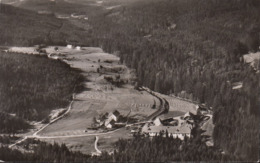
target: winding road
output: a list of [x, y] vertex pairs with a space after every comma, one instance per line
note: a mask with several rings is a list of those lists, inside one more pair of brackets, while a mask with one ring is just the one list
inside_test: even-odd
[[22, 143], [24, 141], [29, 138], [45, 139], [49, 139], [66, 138], [71, 138], [82, 137], [93, 136], [104, 135], [113, 133], [118, 131], [123, 128], [120, 128], [112, 131], [101, 133], [88, 133], [76, 135], [72, 135], [58, 136], [41, 136], [37, 134], [53, 123], [62, 118], [70, 112], [72, 107], [73, 101], [74, 103], [75, 94], [73, 94], [73, 99], [70, 104], [67, 111], [65, 113], [58, 117], [54, 119], [50, 122], [31, 135], [28, 135], [14, 143], [14, 144], [9, 145], [9, 148], [11, 148], [17, 145], [18, 144]]

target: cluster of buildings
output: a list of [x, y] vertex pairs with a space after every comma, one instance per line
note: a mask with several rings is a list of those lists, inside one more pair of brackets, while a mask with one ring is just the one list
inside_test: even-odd
[[163, 133], [165, 137], [167, 133], [169, 137], [170, 136], [173, 136], [174, 138], [178, 138], [177, 137], [182, 140], [186, 137], [190, 138], [191, 136], [191, 131], [194, 125], [193, 114], [189, 112], [188, 112], [183, 116], [182, 116], [171, 118], [163, 119], [163, 120], [157, 117], [156, 119], [151, 122], [147, 122], [141, 129], [141, 133], [145, 135], [148, 135], [152, 137], [161, 134], [159, 133]]
[[[158, 117], [151, 122], [148, 122], [143, 125], [139, 130], [142, 134], [147, 135], [151, 137], [158, 135], [161, 133], [165, 136], [168, 134], [168, 136], [172, 136], [175, 138], [179, 137], [178, 138], [182, 140], [186, 137], [188, 138], [192, 137], [191, 132], [195, 125], [195, 114], [191, 113], [192, 112], [188, 112], [181, 116], [164, 119], [162, 119]], [[207, 122], [212, 116], [211, 115], [211, 110], [208, 108], [202, 105], [198, 105], [196, 108], [196, 115], [199, 115], [203, 116], [202, 120], [203, 122]], [[131, 133], [137, 132], [137, 130], [132, 130]]]
[[126, 128], [130, 128], [132, 134], [140, 132], [140, 133], [144, 135], [148, 135], [151, 137], [161, 134], [171, 136], [174, 138], [178, 138], [182, 140], [184, 140], [185, 137], [189, 138], [192, 136], [191, 132], [194, 127], [196, 122], [195, 118], [198, 114], [203, 116], [202, 121], [206, 122], [211, 118], [210, 113], [211, 111], [207, 108], [203, 106], [198, 106], [196, 109], [197, 112], [194, 114], [190, 112], [188, 112], [181, 116], [162, 119], [158, 117], [151, 121], [144, 121], [132, 123], [126, 125], [126, 123], [120, 123], [122, 122], [122, 118], [118, 118], [120, 117], [120, 113], [116, 110], [112, 112], [101, 115], [97, 118], [95, 120], [95, 128], [103, 128], [110, 129], [125, 126]]

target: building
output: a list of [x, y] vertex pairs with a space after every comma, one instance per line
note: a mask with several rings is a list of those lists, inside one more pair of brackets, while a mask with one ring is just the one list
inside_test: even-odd
[[185, 115], [183, 117], [184, 120], [192, 120], [194, 115], [190, 112], [189, 112], [185, 113]]
[[169, 118], [162, 120], [162, 123], [167, 126], [178, 126], [179, 122], [177, 119], [172, 118]]
[[154, 125], [157, 126], [162, 126], [162, 124], [161, 119], [157, 117], [153, 122]]
[[120, 114], [116, 109], [114, 112], [109, 113], [107, 119], [105, 121], [104, 125], [108, 128], [112, 128], [112, 125], [114, 125], [114, 122], [117, 122]]
[[76, 50], [81, 50], [81, 47], [80, 46], [76, 46]]
[[74, 47], [71, 45], [67, 45], [67, 48], [72, 49]]
[[111, 129], [115, 124], [115, 120], [112, 119], [109, 123], [105, 124], [106, 128], [107, 128]]
[[210, 112], [208, 107], [207, 107], [203, 105], [197, 105], [196, 107], [197, 115], [201, 115], [202, 113], [202, 115], [207, 114]]
[[189, 138], [191, 137], [191, 129], [192, 129], [190, 125], [186, 124], [185, 124], [181, 126], [152, 126], [148, 123], [144, 125], [141, 132], [144, 134], [147, 134], [152, 137], [160, 134], [160, 132], [163, 132], [165, 137], [166, 131], [168, 132], [168, 136], [172, 136], [171, 135], [175, 138], [177, 138], [177, 137], [182, 140], [184, 140], [185, 136]]

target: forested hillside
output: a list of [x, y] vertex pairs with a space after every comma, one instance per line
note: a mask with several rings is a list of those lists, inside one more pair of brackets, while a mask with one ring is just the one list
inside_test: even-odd
[[[107, 12], [92, 19], [93, 31], [93, 44], [101, 46], [108, 52], [118, 52], [123, 63], [132, 68], [136, 69], [139, 80], [139, 84], [147, 86], [152, 89], [166, 94], [173, 93], [178, 96], [181, 93], [188, 98], [201, 103], [205, 103], [208, 107], [213, 107], [215, 128], [214, 131], [214, 143], [229, 153], [242, 157], [246, 160], [257, 160], [258, 156], [259, 146], [259, 73], [254, 70], [248, 65], [244, 64], [242, 59], [242, 55], [259, 50], [260, 12], [260, 2], [256, 0], [175, 0], [170, 1], [166, 0], [158, 0], [154, 1], [144, 1], [126, 6]], [[241, 89], [232, 89], [232, 86], [238, 82], [244, 83]]]
[[[9, 162], [17, 161], [22, 162], [54, 162], [58, 163], [75, 162], [87, 162], [90, 156], [89, 155], [85, 155], [79, 152], [73, 152], [69, 150], [65, 144], [59, 145], [57, 143], [51, 144], [49, 144], [45, 142], [37, 141], [30, 139], [29, 139], [22, 145], [26, 148], [26, 152], [22, 153], [21, 151], [15, 149], [15, 150], [9, 148], [5, 146], [0, 146], [0, 159]], [[33, 153], [30, 151], [34, 151]]]
[[23, 120], [42, 120], [47, 117], [52, 109], [67, 107], [71, 99], [72, 95], [76, 91], [75, 87], [80, 85], [84, 78], [78, 70], [72, 69], [66, 64], [60, 61], [48, 59], [46, 56], [35, 56], [24, 54], [8, 53], [0, 52], [0, 119], [1, 117], [0, 126], [0, 133], [14, 133], [20, 130], [29, 128], [29, 125]]
[[[255, 52], [259, 50], [260, 14], [260, 0], [254, 0], [140, 0], [127, 3], [117, 8], [100, 12], [88, 18], [92, 28], [86, 32], [69, 24], [59, 29], [61, 21], [50, 16], [42, 16], [42, 19], [36, 19], [27, 15], [32, 12], [13, 9], [12, 7], [5, 6], [6, 10], [0, 9], [0, 43], [8, 45], [29, 45], [41, 43], [66, 44], [66, 37], [81, 42], [89, 46], [99, 46], [108, 52], [116, 52], [120, 55], [121, 61], [128, 66], [137, 70], [138, 83], [159, 92], [184, 96], [213, 108], [213, 119], [215, 126], [213, 137], [215, 146], [224, 150], [226, 154], [238, 156], [247, 161], [257, 160], [259, 151], [259, 92], [260, 88], [259, 73], [243, 62], [242, 56], [250, 51]], [[242, 89], [232, 89], [237, 82], [242, 83]], [[51, 22], [50, 26], [45, 23], [34, 23], [37, 20], [43, 20], [43, 22]], [[48, 31], [56, 31], [51, 36]], [[20, 20], [17, 25], [16, 18]], [[44, 30], [53, 28], [57, 30]]]

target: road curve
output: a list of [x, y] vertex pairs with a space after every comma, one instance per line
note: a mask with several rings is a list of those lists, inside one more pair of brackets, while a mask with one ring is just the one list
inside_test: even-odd
[[97, 147], [97, 145], [99, 138], [100, 137], [96, 136], [95, 145], [95, 149], [97, 153], [101, 154], [102, 153]]
[[146, 118], [146, 121], [150, 121], [155, 119], [158, 116], [164, 113], [169, 111], [169, 102], [164, 98], [162, 98], [155, 94], [150, 89], [142, 87], [141, 89], [142, 89], [158, 99], [160, 102], [159, 109]]
[[[29, 135], [30, 136], [25, 136], [23, 139], [19, 140], [13, 144], [9, 145], [9, 148], [11, 148], [16, 145], [24, 141], [28, 138], [41, 138], [41, 137], [37, 135], [37, 134], [47, 127], [48, 126], [53, 123], [62, 118], [69, 113], [72, 107], [73, 101], [74, 103], [75, 94], [75, 92], [72, 96], [72, 101], [70, 103], [68, 108], [66, 112], [60, 116], [52, 120], [47, 124], [39, 129], [38, 131], [34, 132], [31, 136]], [[75, 90], [75, 87], [74, 88]]]

